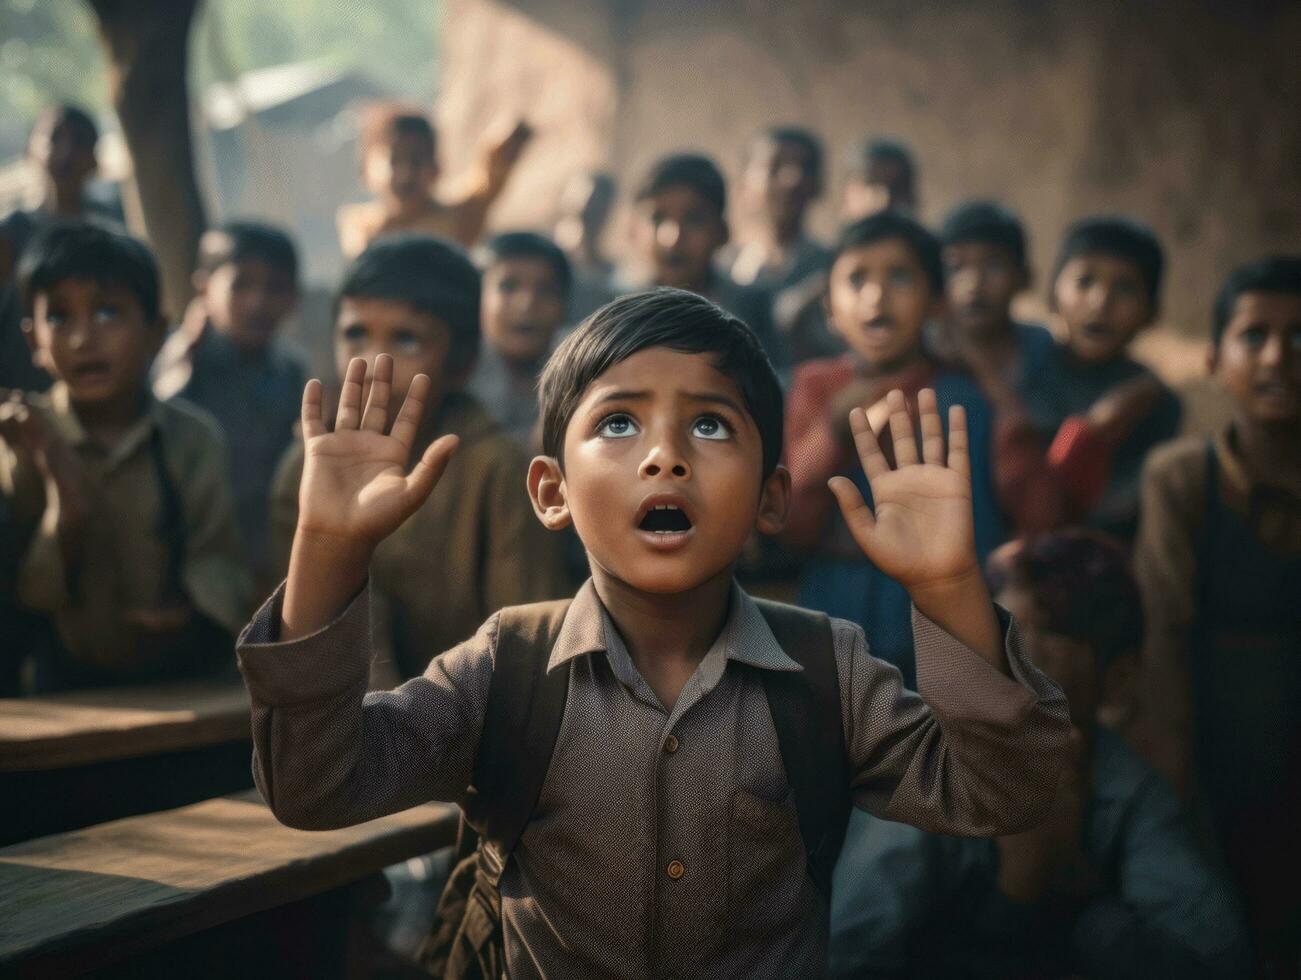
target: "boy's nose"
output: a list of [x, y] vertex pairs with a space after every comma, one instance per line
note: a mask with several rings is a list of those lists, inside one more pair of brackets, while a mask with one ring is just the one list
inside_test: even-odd
[[690, 475], [690, 467], [685, 454], [668, 440], [658, 440], [648, 453], [639, 468], [639, 476], [643, 478], [652, 478], [664, 475], [669, 475], [679, 478], [684, 478]]
[[671, 221], [660, 222], [656, 229], [656, 241], [659, 246], [666, 249], [673, 248], [679, 240], [681, 232], [679, 223]]

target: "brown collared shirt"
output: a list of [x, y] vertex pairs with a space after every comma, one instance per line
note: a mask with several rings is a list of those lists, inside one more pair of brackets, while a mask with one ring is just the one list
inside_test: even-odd
[[[507, 967], [512, 978], [806, 977], [824, 973], [828, 930], [828, 904], [807, 873], [796, 813], [761, 680], [732, 661], [768, 670], [797, 670], [744, 590], [734, 586], [727, 624], [670, 709], [662, 705], [635, 665], [589, 580], [575, 597], [550, 658], [549, 669], [570, 671], [567, 706], [541, 798], [502, 879]], [[258, 786], [280, 820], [307, 829], [349, 825], [430, 800], [460, 800], [470, 779], [491, 676], [498, 619], [494, 616], [470, 639], [432, 661], [424, 674], [391, 692], [366, 694], [370, 648], [367, 631], [369, 591], [363, 591], [334, 623], [306, 639], [278, 643], [281, 591], [271, 598], [242, 635], [238, 655], [253, 702], [254, 770]], [[903, 689], [896, 669], [871, 657], [859, 626], [832, 620], [854, 803], [875, 814], [939, 832], [987, 835], [1016, 831], [1036, 822], [1052, 799], [1069, 726], [1064, 696], [1027, 661], [1015, 625], [1006, 627], [1010, 679], [920, 614], [913, 616], [921, 696]]]
[[[109, 449], [89, 439], [77, 417], [65, 385], [57, 382], [48, 395], [34, 399], [57, 435], [73, 449], [85, 479], [90, 510], [86, 521], [79, 568], [66, 568], [56, 529], [44, 515], [45, 495], [40, 475], [0, 440], [0, 488], [28, 542], [17, 572], [18, 599], [29, 609], [49, 616], [68, 655], [78, 664], [111, 674], [133, 675], [150, 667], [140, 661], [133, 633], [123, 615], [128, 611], [170, 605], [182, 597], [234, 636], [252, 605], [252, 585], [242, 559], [230, 488], [226, 446], [210, 417], [190, 405], [149, 400], [138, 421]], [[180, 502], [185, 551], [178, 571], [170, 569], [171, 543], [160, 536], [163, 496], [156, 453], [158, 445]]]

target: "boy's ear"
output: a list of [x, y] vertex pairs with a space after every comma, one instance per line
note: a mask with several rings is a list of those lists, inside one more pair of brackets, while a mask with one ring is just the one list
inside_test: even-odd
[[536, 456], [530, 464], [527, 476], [527, 488], [536, 515], [545, 527], [553, 531], [561, 531], [573, 523], [567, 501], [564, 477], [557, 459], [549, 456]]
[[791, 479], [789, 471], [779, 464], [763, 483], [756, 524], [756, 528], [760, 533], [771, 536], [780, 533], [784, 528], [789, 507], [791, 490]]
[[38, 350], [37, 340], [35, 334], [34, 321], [32, 317], [24, 317], [20, 324], [20, 329], [30, 351], [35, 355]]
[[1212, 341], [1207, 347], [1205, 354], [1205, 362], [1208, 375], [1214, 375], [1218, 367], [1218, 363], [1219, 359], [1218, 354], [1219, 350], [1217, 342]]
[[720, 242], [719, 247], [726, 245], [730, 240], [730, 227], [725, 217], [720, 215], [719, 219], [720, 225]]

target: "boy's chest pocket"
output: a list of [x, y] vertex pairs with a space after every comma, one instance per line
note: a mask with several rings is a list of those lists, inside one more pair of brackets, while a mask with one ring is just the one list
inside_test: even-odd
[[787, 930], [804, 916], [810, 904], [806, 889], [814, 887], [805, 870], [805, 849], [799, 831], [798, 816], [793, 797], [789, 790], [781, 800], [769, 800], [742, 789], [733, 791], [730, 807], [726, 858], [728, 886], [728, 931], [737, 939], [759, 940]]

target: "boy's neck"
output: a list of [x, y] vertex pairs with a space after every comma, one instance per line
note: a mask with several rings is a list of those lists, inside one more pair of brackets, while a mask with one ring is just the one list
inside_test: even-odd
[[730, 565], [709, 580], [687, 591], [669, 594], [657, 594], [641, 591], [614, 577], [593, 563], [593, 584], [601, 601], [623, 640], [638, 670], [660, 697], [670, 711], [682, 687], [721, 633], [729, 615], [733, 570]]
[[71, 402], [78, 421], [90, 441], [106, 448], [114, 446], [131, 427], [136, 424], [147, 409], [149, 398], [147, 393], [131, 392], [118, 397], [86, 403]]
[[545, 355], [540, 358], [510, 358], [498, 352], [498, 357], [505, 369], [512, 379], [522, 385], [526, 383], [530, 386], [535, 384], [545, 361]]
[[913, 369], [919, 368], [928, 363], [928, 358], [920, 344], [899, 358], [887, 363], [869, 363], [860, 356], [854, 354], [855, 370], [859, 377], [873, 379], [888, 378]]
[[84, 207], [83, 187], [79, 184], [68, 186], [62, 185], [54, 181], [47, 181], [45, 193], [40, 209], [51, 215], [62, 217], [78, 217], [83, 213]]

